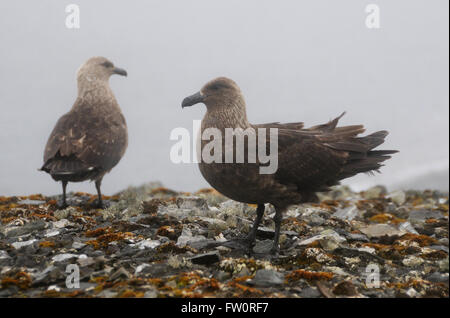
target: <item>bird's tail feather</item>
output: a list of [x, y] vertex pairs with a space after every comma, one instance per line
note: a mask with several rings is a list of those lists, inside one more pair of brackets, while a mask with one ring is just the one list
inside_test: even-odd
[[351, 139], [341, 144], [335, 145], [334, 149], [337, 149], [347, 151], [349, 155], [347, 162], [339, 178], [342, 179], [350, 177], [360, 173], [373, 173], [374, 171], [379, 172], [378, 170], [383, 166], [382, 162], [390, 158], [390, 155], [399, 151], [393, 150], [372, 150], [384, 142], [385, 137], [388, 135], [388, 131], [379, 131], [364, 137], [360, 137]]
[[61, 180], [74, 181], [72, 182], [87, 180], [98, 172], [96, 168], [92, 167], [76, 158], [73, 156], [66, 157], [62, 156], [58, 156], [49, 160], [44, 164], [40, 170], [44, 171], [48, 173], [56, 180]]

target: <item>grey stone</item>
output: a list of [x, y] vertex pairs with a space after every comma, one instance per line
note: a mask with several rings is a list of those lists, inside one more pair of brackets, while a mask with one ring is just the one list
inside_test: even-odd
[[15, 249], [20, 249], [27, 246], [31, 245], [37, 241], [36, 239], [31, 239], [31, 240], [15, 242], [11, 244]]
[[67, 219], [70, 215], [78, 213], [78, 211], [73, 207], [68, 207], [68, 208], [60, 210], [55, 211], [54, 213], [54, 217], [59, 220], [63, 219]]
[[144, 298], [157, 298], [158, 296], [158, 290], [155, 288], [151, 288], [153, 289], [147, 290], [144, 294]]
[[449, 268], [449, 259], [448, 257], [438, 262], [440, 270], [444, 272], [447, 272], [448, 274]]
[[449, 274], [447, 273], [444, 274], [444, 273], [435, 272], [425, 278], [428, 280], [432, 282], [439, 283], [449, 283]]
[[389, 194], [387, 197], [391, 199], [391, 201], [398, 205], [398, 206], [403, 205], [406, 201], [406, 195], [404, 191], [398, 190], [399, 191], [395, 191]]
[[301, 246], [310, 244], [316, 241], [319, 241], [325, 239], [334, 239], [336, 243], [341, 243], [346, 241], [346, 239], [333, 230], [328, 229], [328, 230], [323, 231], [318, 235], [312, 237], [301, 241], [296, 244]]
[[45, 229], [47, 223], [41, 220], [37, 221], [31, 222], [26, 224], [22, 226], [12, 227], [5, 227], [0, 230], [6, 237], [15, 237], [20, 236], [31, 233], [35, 231], [39, 231]]
[[47, 237], [52, 237], [56, 236], [60, 234], [60, 231], [56, 230], [48, 230], [45, 234], [44, 236]]
[[52, 222], [53, 226], [53, 228], [64, 228], [73, 225], [73, 223], [66, 219], [61, 219], [58, 221]]
[[196, 236], [193, 236], [191, 231], [189, 229], [185, 228], [184, 227], [181, 234], [178, 238], [177, 241], [177, 245], [181, 247], [183, 247], [187, 245], [189, 245], [195, 242], [204, 240], [206, 239], [205, 237], [200, 235]]
[[206, 265], [210, 265], [212, 264], [220, 261], [220, 256], [219, 252], [215, 251], [213, 252], [207, 253], [199, 255], [189, 258], [189, 261], [193, 263], [194, 264]]
[[6, 251], [0, 250], [0, 259], [9, 259], [11, 258]]
[[434, 250], [443, 251], [447, 253], [448, 255], [449, 251], [449, 250], [448, 246], [438, 245], [431, 245], [433, 246], [429, 246], [429, 248]]
[[117, 296], [117, 292], [112, 291], [108, 289], [102, 291], [96, 296], [103, 298], [113, 298]]
[[278, 286], [283, 284], [284, 282], [284, 275], [273, 270], [261, 269], [257, 271], [254, 277], [251, 281], [247, 283], [254, 286], [263, 287]]
[[347, 239], [350, 242], [354, 241], [369, 242], [369, 240], [366, 235], [362, 234], [354, 233], [347, 233], [343, 234]]
[[74, 241], [72, 244], [72, 248], [77, 249], [77, 250], [81, 249], [87, 245], [85, 244], [80, 242]]
[[370, 225], [364, 228], [363, 228], [359, 230], [370, 238], [373, 238], [385, 236], [390, 236], [399, 235], [403, 233], [403, 232], [398, 230], [392, 226], [391, 226], [387, 224], [377, 224], [373, 225]]
[[207, 209], [208, 207], [207, 203], [206, 203], [205, 199], [197, 197], [185, 196], [180, 196], [176, 198], [176, 203], [178, 207], [178, 208], [185, 209], [192, 209], [196, 208], [201, 209]]
[[76, 254], [66, 253], [62, 253], [64, 254], [59, 254], [52, 257], [52, 260], [55, 262], [63, 262], [69, 259], [73, 258], [77, 258], [80, 256]]
[[143, 240], [135, 244], [130, 244], [130, 246], [135, 246], [142, 250], [143, 249], [150, 248], [148, 249], [153, 249], [161, 245], [161, 242], [158, 240], [152, 240], [146, 239], [148, 240]]
[[378, 185], [366, 190], [363, 194], [364, 198], [369, 199], [374, 199], [378, 198], [382, 195], [386, 194], [387, 192], [386, 186]]
[[118, 279], [128, 279], [132, 276], [131, 275], [124, 267], [120, 267], [119, 269], [112, 274], [110, 276], [108, 280], [110, 281], [114, 281]]
[[410, 233], [417, 234], [415, 235], [419, 234], [416, 230], [412, 225], [410, 222], [404, 222], [399, 225], [399, 230], [403, 230]]
[[18, 200], [17, 204], [22, 205], [39, 205], [47, 203], [45, 202], [47, 201], [39, 200], [34, 200], [27, 199], [19, 201]]
[[425, 261], [421, 258], [416, 256], [409, 256], [404, 259], [403, 259], [402, 263], [406, 266], [411, 267], [415, 267], [420, 265]]
[[80, 266], [83, 267], [89, 266], [93, 264], [95, 264], [95, 260], [91, 257], [79, 257], [77, 261]]
[[264, 240], [262, 241], [258, 241], [253, 248], [254, 253], [263, 254], [268, 254], [270, 251], [273, 245], [273, 240]]
[[449, 239], [446, 237], [439, 239], [438, 242], [443, 245], [448, 247], [449, 245]]
[[44, 270], [34, 275], [33, 285], [48, 285], [56, 282], [65, 280], [66, 278], [66, 274], [59, 268], [53, 265], [51, 265]]
[[425, 221], [425, 220], [430, 218], [439, 219], [444, 217], [444, 216], [441, 212], [433, 210], [419, 209], [421, 210], [414, 210], [410, 212], [409, 219], [412, 222], [416, 222]]
[[332, 236], [328, 236], [319, 240], [319, 242], [322, 248], [326, 251], [333, 251], [339, 247], [340, 245], [340, 244], [336, 238]]
[[355, 206], [351, 206], [343, 209], [339, 209], [331, 216], [344, 220], [353, 220], [358, 214], [358, 208]]
[[303, 289], [300, 294], [299, 296], [303, 298], [317, 298], [321, 296], [321, 294], [319, 290], [317, 288], [313, 287], [308, 287], [304, 289]]
[[219, 271], [215, 274], [215, 278], [220, 282], [223, 282], [231, 278], [233, 276], [229, 273], [224, 271]]

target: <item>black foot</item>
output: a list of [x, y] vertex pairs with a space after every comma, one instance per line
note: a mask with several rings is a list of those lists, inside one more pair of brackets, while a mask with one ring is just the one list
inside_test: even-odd
[[62, 200], [60, 200], [57, 204], [58, 209], [66, 209], [68, 206], [67, 202]]
[[223, 246], [230, 247], [230, 248], [247, 250], [251, 251], [254, 244], [254, 240], [252, 240], [247, 237], [242, 237], [244, 238], [237, 238], [224, 242], [223, 241]]
[[278, 258], [279, 254], [279, 249], [278, 245], [279, 244], [275, 245], [271, 248], [270, 253], [271, 256], [275, 258]]
[[93, 208], [98, 209], [104, 209], [105, 207], [104, 203], [102, 202], [104, 201], [99, 201], [97, 198], [97, 201], [96, 199], [92, 205]]
[[220, 246], [222, 246], [233, 249], [234, 250], [239, 250], [244, 252], [247, 254], [252, 254], [252, 249], [254, 244], [254, 240], [253, 239], [248, 237], [243, 237], [245, 238], [237, 238], [233, 239], [223, 242], [215, 242], [208, 245], [208, 248], [212, 248]]
[[97, 201], [96, 199], [92, 205], [93, 208], [98, 209], [103, 209], [107, 208], [112, 204], [108, 201], [99, 201], [97, 198]]

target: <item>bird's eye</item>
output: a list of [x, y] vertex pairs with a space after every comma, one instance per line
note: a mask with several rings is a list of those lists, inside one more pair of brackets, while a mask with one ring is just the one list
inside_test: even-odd
[[113, 64], [111, 62], [107, 61], [106, 61], [102, 63], [101, 64], [101, 65], [107, 68], [113, 67]]

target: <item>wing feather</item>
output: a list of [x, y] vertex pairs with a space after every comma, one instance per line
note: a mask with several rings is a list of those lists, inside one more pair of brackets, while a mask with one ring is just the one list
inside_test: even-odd
[[124, 153], [127, 146], [127, 136], [126, 123], [123, 115], [119, 112], [102, 112], [96, 111], [104, 109], [101, 107], [77, 107], [60, 118], [54, 128], [48, 140], [44, 154], [44, 165], [53, 159], [60, 157], [66, 158], [70, 157], [80, 161], [87, 167], [92, 167], [108, 171], [117, 164]]

